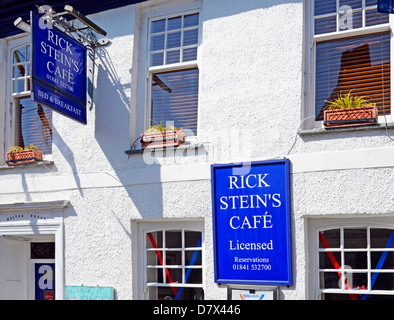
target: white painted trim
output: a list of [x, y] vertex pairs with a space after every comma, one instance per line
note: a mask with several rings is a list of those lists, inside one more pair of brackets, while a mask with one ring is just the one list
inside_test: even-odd
[[68, 206], [70, 201], [66, 200], [54, 200], [56, 201], [36, 202], [26, 202], [4, 203], [0, 203], [0, 215], [3, 211], [4, 212], [27, 211], [28, 210], [45, 210], [58, 209], [62, 209]]
[[64, 285], [65, 281], [64, 276], [64, 233], [63, 218], [50, 222], [51, 223], [46, 223], [38, 222], [34, 225], [27, 220], [20, 224], [14, 224], [0, 225], [0, 236], [21, 236], [38, 235], [36, 234], [45, 235], [55, 235], [55, 262], [56, 266], [55, 271], [55, 300], [64, 300]]

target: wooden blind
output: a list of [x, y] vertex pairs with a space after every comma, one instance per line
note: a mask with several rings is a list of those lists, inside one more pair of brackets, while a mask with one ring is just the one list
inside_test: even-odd
[[317, 43], [316, 48], [316, 76], [315, 81], [316, 85], [315, 96], [316, 120], [323, 120], [323, 110], [328, 100], [335, 99], [339, 93], [344, 94], [350, 92], [354, 95], [363, 96], [367, 98], [371, 103], [375, 103], [379, 109], [379, 114], [390, 115], [390, 32], [382, 33], [365, 36], [361, 36], [321, 42]]
[[[199, 73], [198, 69], [189, 69], [185, 70], [153, 74], [152, 79], [152, 125], [163, 123], [163, 125], [167, 123], [174, 123], [172, 125], [193, 131], [194, 135], [197, 135], [198, 94], [198, 78]], [[186, 131], [185, 134], [192, 134]]]

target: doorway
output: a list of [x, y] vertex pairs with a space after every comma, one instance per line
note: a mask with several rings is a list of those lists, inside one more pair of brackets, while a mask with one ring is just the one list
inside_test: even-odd
[[55, 235], [4, 235], [0, 237], [0, 299], [11, 300], [54, 300], [56, 293], [56, 280], [55, 239]]

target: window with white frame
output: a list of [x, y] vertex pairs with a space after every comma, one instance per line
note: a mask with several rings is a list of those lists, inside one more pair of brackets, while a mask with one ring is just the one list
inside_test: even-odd
[[340, 93], [345, 94], [351, 92], [352, 95], [364, 97], [377, 105], [381, 121], [385, 121], [382, 117], [391, 115], [391, 83], [390, 79], [391, 71], [391, 30], [389, 20], [389, 15], [377, 12], [377, 0], [310, 0], [311, 8], [310, 8], [312, 37], [311, 66], [313, 71], [311, 75], [312, 92], [310, 98], [310, 117], [314, 116], [315, 122], [323, 120], [323, 110], [329, 101], [337, 98]]
[[184, 226], [183, 228], [163, 228], [159, 230], [148, 230], [144, 231], [144, 253], [143, 258], [144, 268], [144, 298], [151, 300], [201, 300], [204, 298], [203, 283], [203, 265], [202, 261], [203, 249], [203, 231]]
[[330, 300], [381, 300], [394, 299], [394, 229], [387, 227], [375, 226], [350, 226], [348, 227], [334, 227], [317, 229], [316, 240], [318, 244], [316, 247], [318, 262], [318, 269], [316, 282], [318, 295], [321, 299]]
[[149, 88], [149, 107], [147, 111], [149, 121], [147, 125], [152, 125], [161, 124], [184, 129], [186, 135], [197, 135], [198, 101], [198, 94], [199, 72], [197, 64], [198, 34], [199, 35], [199, 12], [188, 12], [149, 20], [148, 42]]
[[30, 96], [31, 94], [31, 62], [30, 57], [31, 48], [30, 44], [24, 44], [10, 50], [10, 68], [11, 72], [10, 79], [12, 111], [11, 120], [12, 126], [10, 134], [10, 144], [19, 146], [23, 148], [32, 144], [44, 154], [52, 154], [52, 110], [33, 101]]

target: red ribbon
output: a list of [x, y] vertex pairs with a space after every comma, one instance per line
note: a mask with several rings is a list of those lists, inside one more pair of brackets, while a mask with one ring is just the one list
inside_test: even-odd
[[[334, 256], [332, 252], [327, 251], [326, 253], [327, 253], [335, 269], [339, 270], [340, 268], [340, 266]], [[330, 248], [327, 241], [322, 232], [319, 232], [319, 237], [325, 249], [329, 249]], [[343, 275], [346, 289], [351, 289], [350, 285], [349, 285], [345, 276]], [[356, 296], [353, 294], [349, 293], [351, 299], [354, 300], [358, 300]], [[340, 278], [342, 278], [342, 272], [337, 272]]]

